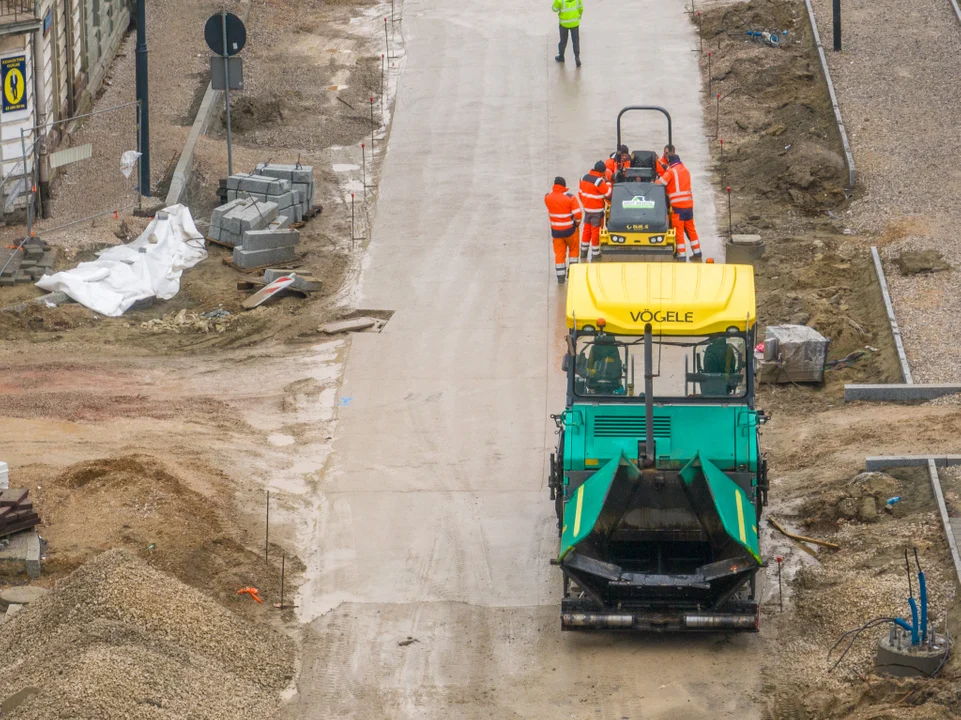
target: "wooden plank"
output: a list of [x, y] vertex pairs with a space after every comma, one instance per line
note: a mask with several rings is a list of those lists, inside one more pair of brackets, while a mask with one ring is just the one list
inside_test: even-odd
[[230, 258], [224, 257], [222, 260], [223, 264], [243, 274], [251, 274], [263, 271], [270, 268], [287, 269], [293, 269], [302, 266], [307, 253], [303, 253], [295, 259], [287, 263], [273, 263], [251, 268], [242, 268], [235, 264]]
[[0, 507], [5, 506], [14, 506], [18, 505], [25, 500], [28, 494], [28, 490], [20, 488], [10, 488], [1, 492], [0, 493]]

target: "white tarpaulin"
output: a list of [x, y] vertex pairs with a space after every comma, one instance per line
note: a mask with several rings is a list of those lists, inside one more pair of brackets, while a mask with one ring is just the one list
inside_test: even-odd
[[100, 253], [97, 260], [80, 264], [74, 269], [44, 276], [36, 283], [37, 287], [50, 292], [63, 292], [77, 302], [101, 314], [114, 317], [122, 315], [137, 301], [155, 296], [164, 300], [172, 298], [179, 292], [181, 275], [185, 269], [192, 267], [207, 257], [204, 237], [198, 232], [188, 209], [182, 205], [173, 205], [158, 213], [141, 235], [131, 243], [106, 249]]

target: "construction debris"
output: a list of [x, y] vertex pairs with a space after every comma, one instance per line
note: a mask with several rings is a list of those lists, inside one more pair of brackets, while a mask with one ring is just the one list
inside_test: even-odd
[[330, 335], [350, 332], [357, 332], [383, 326], [383, 321], [373, 318], [365, 317], [361, 317], [336, 322], [328, 323], [319, 328], [319, 332]]
[[264, 283], [269, 284], [277, 279], [281, 277], [288, 276], [294, 278], [294, 283], [289, 287], [306, 293], [321, 292], [322, 288], [322, 281], [318, 278], [310, 274], [298, 272], [294, 273], [286, 270], [270, 268], [265, 270], [264, 275]]
[[276, 202], [253, 199], [236, 199], [213, 210], [210, 226], [210, 239], [218, 244], [233, 248], [233, 263], [243, 270], [288, 262], [297, 258], [296, 246], [300, 243], [300, 231], [290, 228], [290, 206], [281, 209]]
[[193, 332], [208, 333], [212, 332], [222, 333], [226, 331], [233, 319], [229, 312], [221, 309], [202, 314], [190, 313], [183, 309], [177, 313], [165, 315], [161, 318], [151, 319], [140, 324], [141, 329], [154, 333], [171, 332], [179, 333], [184, 332]]
[[252, 295], [242, 303], [242, 307], [249, 310], [257, 307], [270, 299], [278, 296], [284, 290], [294, 284], [294, 278], [289, 276], [281, 276]]
[[42, 720], [59, 717], [118, 719], [123, 718], [196, 718], [200, 720], [271, 717], [293, 674], [293, 642], [264, 624], [249, 623], [205, 594], [153, 568], [126, 551], [110, 550], [82, 566], [43, 597], [22, 608], [14, 619], [0, 625], [0, 698], [7, 698], [26, 687], [38, 688], [37, 694], [23, 701], [14, 714], [20, 720]]
[[32, 502], [28, 500], [28, 489], [9, 488], [0, 492], [0, 538], [5, 536], [34, 527], [40, 523], [40, 517], [34, 510]]
[[839, 550], [840, 546], [834, 543], [788, 532], [773, 516], [768, 518], [769, 523], [782, 534], [790, 539], [800, 542], [805, 542], [813, 544], [833, 550]]
[[19, 283], [31, 283], [36, 281], [53, 270], [58, 252], [39, 238], [32, 237], [25, 240], [22, 244], [0, 249], [0, 287], [12, 286]]

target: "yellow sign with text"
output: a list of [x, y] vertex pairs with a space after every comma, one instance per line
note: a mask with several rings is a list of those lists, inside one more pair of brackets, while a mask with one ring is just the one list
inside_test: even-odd
[[2, 85], [3, 89], [2, 108], [3, 113], [25, 110], [27, 105], [26, 60], [25, 54], [16, 56], [0, 59], [0, 73], [2, 73]]

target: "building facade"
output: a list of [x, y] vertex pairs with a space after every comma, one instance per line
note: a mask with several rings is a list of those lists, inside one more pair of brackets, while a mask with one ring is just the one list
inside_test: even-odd
[[131, 0], [0, 0], [0, 136], [0, 209], [4, 215], [26, 207], [27, 191], [35, 180], [42, 200], [47, 198], [52, 177], [48, 155], [57, 149], [68, 124], [63, 122], [88, 110], [131, 23]]

